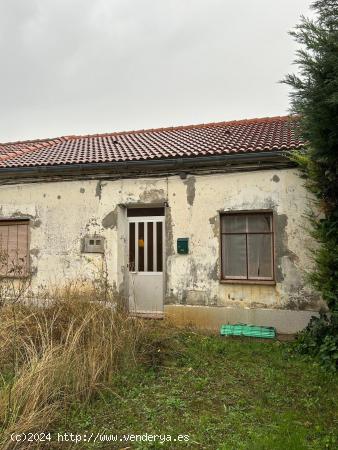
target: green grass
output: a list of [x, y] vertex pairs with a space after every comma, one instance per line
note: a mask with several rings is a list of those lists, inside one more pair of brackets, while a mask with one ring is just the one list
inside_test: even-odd
[[149, 340], [149, 347], [142, 348], [143, 359], [137, 367], [116, 375], [107, 389], [87, 406], [73, 404], [71, 408], [55, 431], [69, 431], [86, 434], [100, 432], [104, 434], [152, 434], [171, 435], [173, 440], [178, 434], [189, 435], [189, 442], [141, 443], [104, 444], [82, 443], [80, 448], [180, 449], [235, 450], [278, 450], [337, 449], [338, 439], [334, 432], [338, 429], [338, 385], [336, 375], [325, 373], [315, 362], [291, 355], [289, 351], [290, 344], [271, 341], [242, 340], [203, 335], [198, 333], [168, 330], [164, 328]]

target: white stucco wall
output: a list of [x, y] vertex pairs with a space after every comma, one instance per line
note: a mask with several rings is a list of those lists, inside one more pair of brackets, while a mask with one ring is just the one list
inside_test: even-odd
[[[304, 270], [310, 266], [307, 249], [312, 243], [304, 229], [305, 223], [303, 215], [307, 206], [307, 194], [295, 169], [283, 169], [233, 173], [229, 174], [189, 175], [185, 180], [177, 176], [158, 178], [147, 178], [100, 181], [90, 180], [40, 182], [0, 186], [0, 217], [12, 217], [29, 216], [31, 220], [30, 235], [31, 267], [34, 273], [33, 286], [61, 283], [79, 277], [91, 277], [102, 263], [101, 255], [81, 254], [81, 239], [87, 234], [98, 234], [104, 236], [106, 241], [105, 257], [110, 281], [117, 289], [122, 291], [126, 252], [124, 251], [126, 231], [123, 217], [125, 210], [121, 205], [158, 203], [167, 202], [166, 215], [167, 236], [166, 249], [166, 303], [236, 307], [241, 308], [300, 309], [317, 310], [320, 305], [320, 299], [303, 284]], [[270, 208], [274, 210], [276, 253], [276, 286], [225, 284], [219, 282], [220, 260], [219, 212], [230, 210], [249, 210]], [[176, 250], [176, 240], [180, 237], [189, 237], [189, 255], [177, 255]]]

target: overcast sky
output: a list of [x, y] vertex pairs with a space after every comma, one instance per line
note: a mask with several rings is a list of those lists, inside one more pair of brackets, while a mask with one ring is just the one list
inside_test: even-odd
[[0, 142], [65, 135], [116, 131], [286, 114], [288, 110], [288, 88], [277, 83], [287, 72], [294, 71], [293, 61], [296, 45], [288, 33], [299, 21], [300, 14], [309, 15], [310, 0], [35, 0], [0, 0]]

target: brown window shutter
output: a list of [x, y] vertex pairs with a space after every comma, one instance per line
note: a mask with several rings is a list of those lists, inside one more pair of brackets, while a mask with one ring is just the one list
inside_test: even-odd
[[28, 225], [27, 223], [25, 224], [21, 224], [17, 226], [18, 228], [18, 232], [17, 234], [18, 238], [18, 242], [17, 246], [18, 252], [17, 257], [18, 255], [18, 266], [22, 272], [23, 275], [27, 275], [28, 263]]
[[28, 269], [28, 221], [0, 221], [0, 248], [1, 252], [0, 259], [0, 274], [10, 276], [23, 276], [27, 275]]
[[18, 248], [17, 241], [17, 225], [9, 225], [8, 228], [8, 275], [14, 275], [14, 273], [17, 269], [17, 252]]
[[8, 225], [7, 225], [3, 223], [1, 224], [0, 225], [0, 275], [6, 275], [7, 271], [8, 263]]

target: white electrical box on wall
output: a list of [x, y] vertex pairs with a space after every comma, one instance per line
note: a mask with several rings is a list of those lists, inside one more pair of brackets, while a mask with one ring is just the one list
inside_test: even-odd
[[104, 238], [101, 236], [93, 235], [91, 236], [85, 236], [83, 239], [82, 253], [99, 253], [103, 254], [104, 252]]

